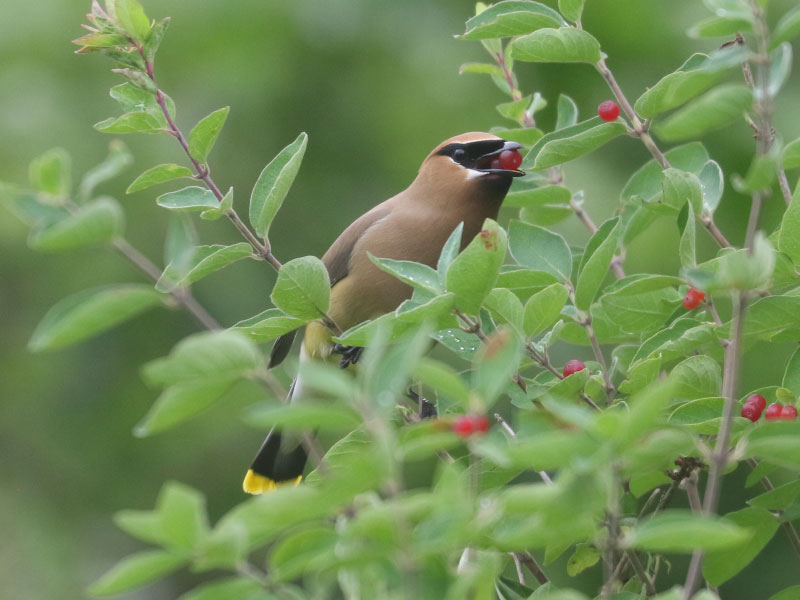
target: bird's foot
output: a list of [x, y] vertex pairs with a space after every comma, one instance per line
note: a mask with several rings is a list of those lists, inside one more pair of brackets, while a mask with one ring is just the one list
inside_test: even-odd
[[354, 346], [347, 346], [337, 343], [333, 346], [333, 354], [342, 354], [342, 359], [340, 360], [339, 367], [343, 369], [348, 367], [351, 364], [356, 364], [360, 359], [364, 349], [364, 347]]
[[409, 388], [407, 392], [408, 397], [419, 403], [419, 415], [420, 419], [434, 418], [438, 416], [436, 406], [425, 398], [416, 393], [413, 389]]

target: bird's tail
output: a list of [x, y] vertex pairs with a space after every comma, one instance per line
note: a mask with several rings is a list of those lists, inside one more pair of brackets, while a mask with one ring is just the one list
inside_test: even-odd
[[[268, 492], [283, 484], [297, 484], [301, 480], [308, 457], [306, 449], [302, 443], [302, 436], [294, 432], [282, 432], [274, 427], [267, 435], [243, 481], [243, 488], [245, 492], [256, 495]], [[329, 354], [330, 338], [330, 331], [319, 323], [310, 323], [307, 327], [300, 353], [300, 365], [313, 358], [318, 358]], [[290, 386], [288, 402], [301, 401], [303, 395], [301, 378], [299, 374]]]

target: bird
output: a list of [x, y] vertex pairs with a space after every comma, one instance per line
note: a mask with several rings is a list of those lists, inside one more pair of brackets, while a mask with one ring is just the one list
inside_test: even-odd
[[[405, 190], [379, 204], [358, 218], [342, 232], [322, 257], [331, 283], [329, 318], [332, 322], [314, 321], [306, 325], [300, 352], [300, 362], [327, 358], [335, 351], [343, 355], [340, 366], [345, 367], [357, 361], [362, 349], [337, 345], [332, 341], [334, 324], [341, 331], [394, 310], [413, 294], [410, 286], [380, 269], [370, 260], [369, 256], [412, 261], [435, 267], [442, 248], [456, 227], [463, 223], [461, 250], [480, 232], [485, 219], [495, 219], [514, 178], [525, 174], [518, 169], [522, 161], [521, 144], [482, 132], [469, 132], [450, 138], [441, 143], [424, 159], [414, 180]], [[283, 434], [276, 427], [268, 433], [243, 481], [243, 491], [252, 494], [266, 493], [281, 485], [300, 483], [307, 459], [307, 450], [298, 434]], [[297, 330], [280, 337], [273, 346], [269, 362], [270, 369], [280, 363], [290, 352]], [[289, 401], [297, 401], [303, 394], [301, 381], [296, 377], [289, 391]]]

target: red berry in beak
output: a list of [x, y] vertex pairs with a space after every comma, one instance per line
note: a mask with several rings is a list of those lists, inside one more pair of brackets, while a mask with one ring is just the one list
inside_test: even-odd
[[523, 160], [522, 156], [518, 150], [515, 149], [511, 150], [505, 150], [501, 152], [497, 160], [498, 160], [500, 167], [505, 170], [517, 170], [521, 164]]

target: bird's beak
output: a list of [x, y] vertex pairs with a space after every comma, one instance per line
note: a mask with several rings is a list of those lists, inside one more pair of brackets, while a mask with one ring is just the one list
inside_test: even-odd
[[518, 169], [511, 170], [507, 169], [503, 169], [491, 168], [492, 161], [500, 155], [503, 151], [510, 150], [519, 150], [524, 147], [517, 142], [505, 141], [502, 147], [499, 149], [481, 156], [477, 159], [475, 169], [483, 173], [492, 174], [498, 174], [509, 175], [513, 177], [525, 176], [525, 172]]

